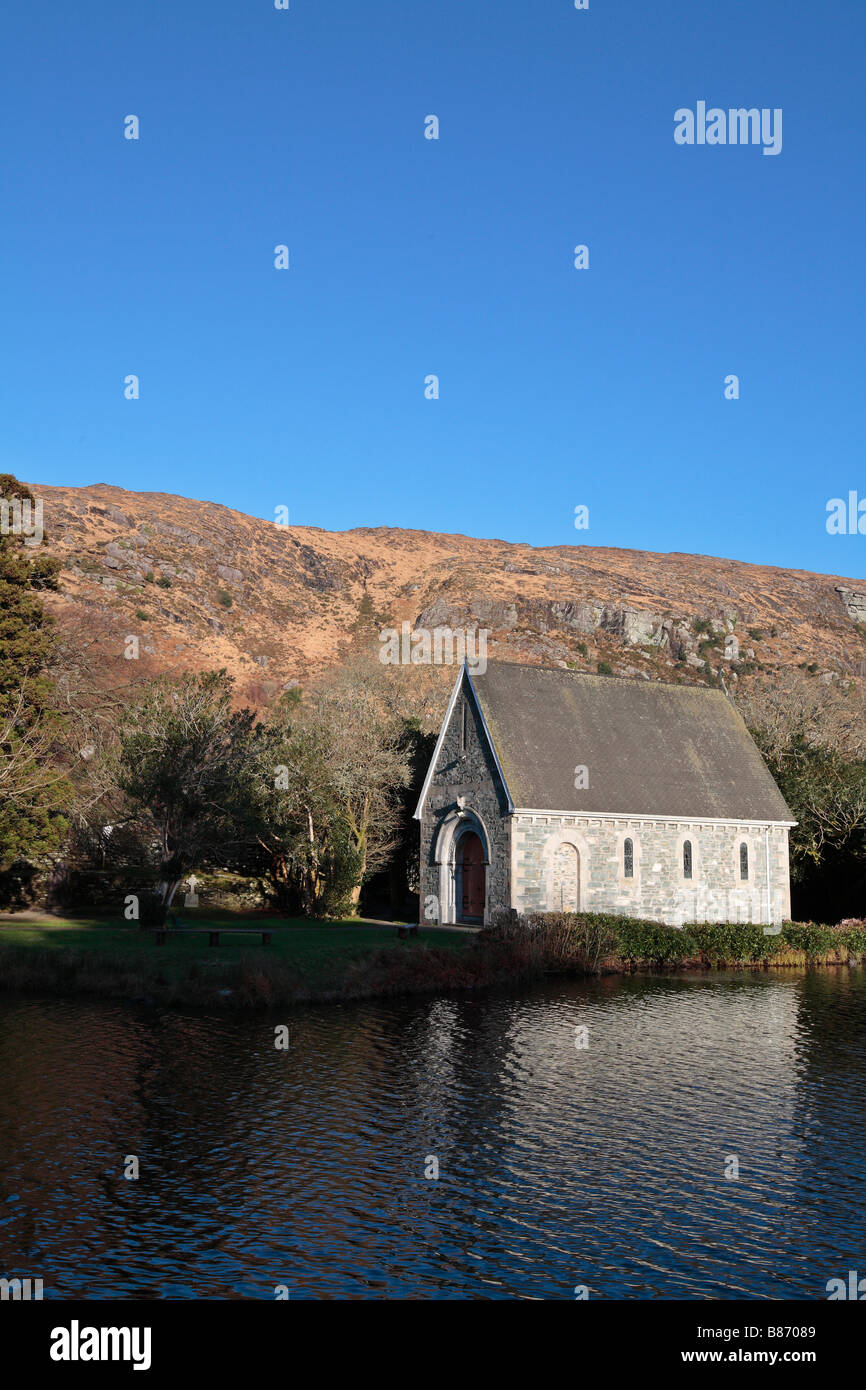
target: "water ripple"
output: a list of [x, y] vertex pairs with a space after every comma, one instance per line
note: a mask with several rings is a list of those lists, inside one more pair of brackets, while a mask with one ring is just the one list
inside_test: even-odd
[[[861, 1119], [866, 1099], [866, 975], [847, 971], [611, 979], [498, 995], [311, 1008], [284, 1018], [165, 1012], [87, 1001], [0, 999], [0, 1274], [43, 1278], [46, 1297], [269, 1298], [284, 1283], [294, 1298], [572, 1298], [578, 1284], [605, 1298], [822, 1298], [827, 1280], [866, 1266], [866, 1150]], [[291, 1048], [276, 1052], [273, 1028], [288, 1022]], [[137, 1181], [122, 1177], [130, 1154], [140, 1161]]]

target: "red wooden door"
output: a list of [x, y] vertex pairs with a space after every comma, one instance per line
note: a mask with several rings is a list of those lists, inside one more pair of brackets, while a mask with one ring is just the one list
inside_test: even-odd
[[479, 837], [473, 832], [468, 832], [461, 840], [459, 847], [461, 870], [461, 890], [460, 915], [462, 919], [474, 919], [483, 920], [485, 907], [486, 871], [482, 844]]

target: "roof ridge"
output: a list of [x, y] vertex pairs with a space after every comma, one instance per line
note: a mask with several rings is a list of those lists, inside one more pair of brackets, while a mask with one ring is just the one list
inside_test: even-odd
[[717, 687], [697, 683], [663, 680], [652, 678], [632, 677], [577, 670], [555, 666], [547, 666], [531, 663], [494, 660], [487, 659], [485, 672], [468, 671], [472, 681], [481, 678], [492, 667], [501, 670], [509, 668], [525, 671], [548, 672], [567, 677], [591, 680], [599, 682], [631, 685], [642, 688], [664, 687], [669, 689], [695, 691], [727, 697], [727, 692]]

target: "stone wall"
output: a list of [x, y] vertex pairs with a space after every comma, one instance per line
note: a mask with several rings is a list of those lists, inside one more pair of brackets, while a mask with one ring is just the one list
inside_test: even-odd
[[[511, 823], [507, 811], [507, 799], [484, 733], [481, 720], [465, 680], [450, 719], [422, 811], [420, 830], [420, 912], [422, 920], [455, 921], [447, 886], [448, 870], [440, 868], [439, 858], [452, 859], [454, 844], [462, 829], [475, 828], [488, 848], [486, 921], [510, 905], [510, 849]], [[466, 713], [464, 740], [464, 705]]]
[[[787, 828], [769, 826], [771, 908], [768, 919], [765, 828], [688, 822], [669, 823], [645, 818], [630, 821], [593, 817], [517, 814], [513, 818], [512, 847], [513, 905], [519, 912], [561, 910], [563, 897], [561, 845], [571, 844], [578, 850], [578, 910], [627, 914], [676, 925], [689, 921], [777, 922], [791, 918]], [[633, 842], [633, 878], [624, 877], [624, 841], [628, 836]], [[683, 871], [683, 843], [688, 839], [692, 846], [692, 879], [685, 879]], [[739, 847], [744, 841], [748, 848], [748, 881], [740, 880]]]

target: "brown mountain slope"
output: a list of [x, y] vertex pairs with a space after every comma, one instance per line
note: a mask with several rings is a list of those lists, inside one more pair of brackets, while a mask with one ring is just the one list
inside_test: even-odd
[[489, 630], [488, 655], [592, 669], [605, 660], [619, 673], [669, 679], [716, 679], [720, 670], [727, 684], [782, 667], [811, 666], [828, 680], [836, 673], [860, 680], [866, 673], [866, 583], [703, 556], [569, 546], [535, 549], [525, 544], [382, 527], [334, 533], [312, 527], [276, 525], [217, 505], [165, 494], [137, 493], [106, 485], [68, 488], [31, 485], [44, 506], [44, 524], [53, 550], [64, 561], [63, 591], [49, 601], [62, 626], [97, 643], [106, 668], [122, 660], [127, 636], [139, 637], [139, 671], [224, 666], [238, 678], [240, 692], [260, 698], [335, 663], [353, 644], [377, 652], [382, 626], [478, 626]]

